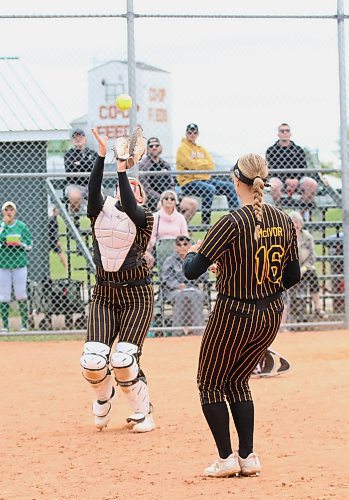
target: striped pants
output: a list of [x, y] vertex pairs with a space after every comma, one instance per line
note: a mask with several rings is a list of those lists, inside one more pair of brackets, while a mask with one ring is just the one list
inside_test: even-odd
[[86, 341], [102, 342], [111, 348], [114, 341], [118, 336], [118, 342], [128, 342], [138, 346], [140, 355], [144, 341], [149, 328], [153, 312], [154, 298], [153, 285], [145, 285], [126, 288], [113, 288], [96, 284], [94, 288], [92, 300], [90, 305]]
[[197, 380], [201, 403], [201, 405], [222, 402], [226, 398], [229, 404], [246, 401], [252, 401], [252, 397], [248, 382], [253, 370], [262, 356], [275, 338], [279, 328], [284, 306], [282, 298], [277, 298], [263, 309], [260, 304], [249, 304], [235, 299], [218, 297], [214, 308], [211, 314], [203, 336], [200, 350]]

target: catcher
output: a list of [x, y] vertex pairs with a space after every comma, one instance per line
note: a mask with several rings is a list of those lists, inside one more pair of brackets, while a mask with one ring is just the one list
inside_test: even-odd
[[[153, 288], [144, 256], [153, 228], [153, 217], [149, 210], [143, 207], [146, 197], [141, 184], [135, 178], [128, 178], [126, 170], [139, 161], [145, 150], [146, 145], [141, 128], [137, 128], [130, 139], [122, 138], [116, 140], [113, 148], [117, 162], [118, 186], [114, 197], [102, 198], [101, 189], [107, 145], [107, 138], [102, 138], [95, 128], [91, 130], [99, 145], [98, 156], [89, 180], [88, 203], [87, 212], [92, 224], [94, 261], [96, 265], [96, 282], [89, 311], [87, 335], [80, 361], [84, 378], [88, 381], [95, 393], [92, 409], [96, 428], [101, 430], [109, 424], [112, 403], [117, 394], [112, 375], [129, 403], [132, 413], [127, 420], [134, 432], [149, 432], [155, 428], [146, 378], [140, 367], [142, 348], [152, 317], [154, 297]], [[110, 352], [115, 340], [117, 348]]]

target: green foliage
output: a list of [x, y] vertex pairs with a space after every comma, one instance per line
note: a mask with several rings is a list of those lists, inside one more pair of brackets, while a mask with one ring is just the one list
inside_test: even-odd
[[68, 138], [67, 140], [56, 140], [48, 141], [47, 144], [47, 153], [48, 155], [61, 154], [63, 155], [71, 146], [71, 142]]

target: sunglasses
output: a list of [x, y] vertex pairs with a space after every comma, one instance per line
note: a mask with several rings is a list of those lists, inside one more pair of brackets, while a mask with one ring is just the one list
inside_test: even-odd
[[164, 197], [163, 200], [166, 200], [175, 201], [175, 198], [173, 197]]
[[282, 133], [290, 132], [290, 129], [280, 129], [279, 132]]
[[159, 144], [152, 144], [148, 145], [149, 150], [150, 149], [157, 148], [161, 145]]
[[193, 134], [197, 135], [199, 133], [197, 131], [193, 130], [188, 130], [187, 133], [189, 134]]
[[176, 245], [179, 246], [188, 246], [189, 244], [189, 242], [183, 241], [181, 242], [177, 242]]

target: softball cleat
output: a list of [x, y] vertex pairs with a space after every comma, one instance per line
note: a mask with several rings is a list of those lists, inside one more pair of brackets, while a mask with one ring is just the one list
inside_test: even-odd
[[261, 467], [258, 455], [254, 453], [251, 453], [244, 459], [239, 456], [238, 457], [239, 464], [241, 469], [241, 475], [246, 476], [256, 476], [260, 475]]
[[224, 477], [238, 476], [241, 470], [237, 453], [233, 452], [232, 454], [227, 457], [228, 458], [223, 459], [219, 457], [211, 466], [207, 467], [204, 471], [204, 476], [209, 477], [223, 478]]
[[143, 420], [137, 423], [133, 426], [132, 431], [136, 433], [140, 433], [149, 432], [155, 429], [155, 425], [153, 417], [151, 413], [149, 413], [149, 414], [145, 416]]

